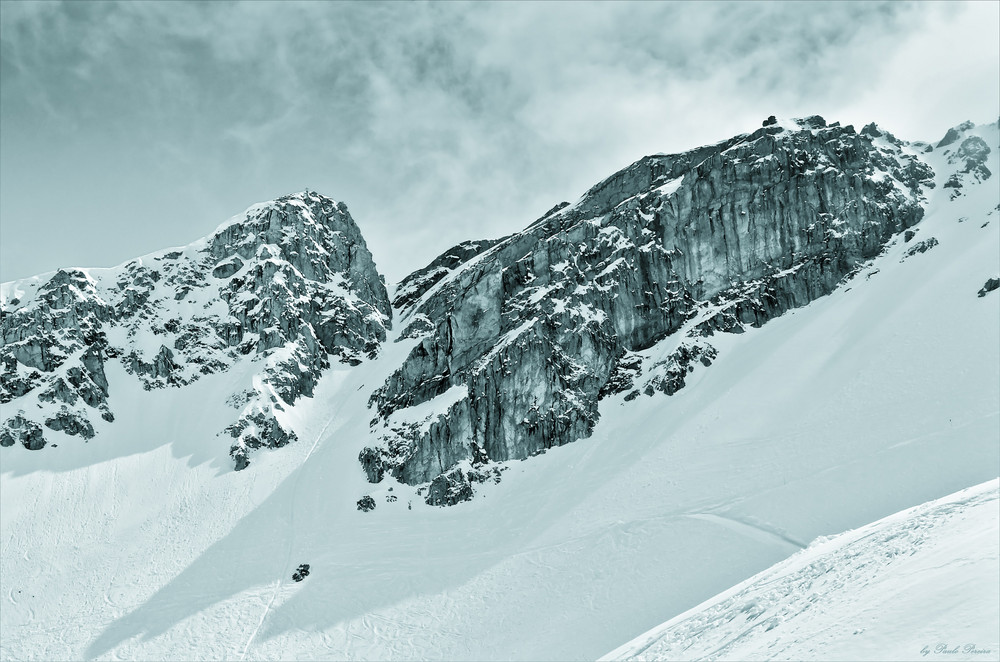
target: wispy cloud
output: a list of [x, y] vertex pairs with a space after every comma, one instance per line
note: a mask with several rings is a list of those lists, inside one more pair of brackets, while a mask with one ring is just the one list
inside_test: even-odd
[[[391, 281], [459, 240], [514, 231], [562, 198], [573, 198], [600, 178], [649, 152], [680, 150], [752, 128], [766, 115], [819, 113], [849, 121], [879, 121], [904, 136], [929, 138], [968, 116], [984, 122], [997, 113], [997, 4], [907, 3], [310, 3], [6, 3], [0, 19], [3, 195], [0, 204], [4, 279], [56, 266], [53, 260], [113, 262], [164, 244], [184, 242], [210, 230], [214, 222], [255, 201], [309, 185], [349, 203]], [[7, 253], [9, 245], [31, 246], [60, 227], [68, 246], [42, 255]], [[129, 225], [133, 230], [112, 241], [94, 230]], [[35, 202], [43, 189], [65, 192], [42, 210]], [[91, 161], [89, 168], [70, 168], [71, 159]]]

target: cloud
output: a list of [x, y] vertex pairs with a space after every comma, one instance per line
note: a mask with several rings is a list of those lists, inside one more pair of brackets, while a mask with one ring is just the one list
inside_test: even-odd
[[[592, 184], [647, 153], [682, 150], [752, 129], [767, 115], [821, 114], [849, 121], [878, 121], [903, 137], [935, 135], [967, 116], [984, 122], [983, 108], [997, 108], [996, 4], [871, 3], [210, 3], [147, 2], [139, 3], [6, 3], [0, 19], [0, 59], [3, 65], [0, 229], [28, 246], [61, 226], [77, 262], [124, 260], [136, 253], [206, 234], [219, 220], [256, 201], [309, 186], [348, 202], [389, 280], [396, 280], [457, 241], [518, 230], [561, 199], [573, 199]], [[3, 279], [57, 265], [4, 253]], [[83, 229], [129, 227], [132, 231], [111, 239], [63, 227], [70, 212]], [[35, 203], [43, 188], [65, 191], [65, 201], [41, 209]], [[47, 254], [50, 260], [72, 254], [70, 247]], [[86, 169], [52, 164], [88, 161]]]

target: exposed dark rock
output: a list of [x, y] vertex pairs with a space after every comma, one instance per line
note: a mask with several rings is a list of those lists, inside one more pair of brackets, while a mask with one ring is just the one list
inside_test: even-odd
[[469, 479], [460, 468], [446, 473], [440, 474], [430, 483], [425, 501], [428, 505], [441, 506], [448, 506], [473, 499], [474, 494]]
[[904, 242], [907, 243], [913, 239], [917, 230], [909, 229], [904, 232]]
[[632, 354], [626, 354], [617, 361], [607, 381], [601, 388], [599, 392], [599, 398], [602, 398], [629, 390], [634, 386], [634, 379], [641, 370], [642, 360], [639, 356]]
[[[938, 145], [939, 149], [944, 147], [948, 163], [957, 165], [959, 169], [950, 176], [943, 187], [954, 189], [950, 196], [954, 200], [964, 194], [965, 187], [987, 181], [993, 174], [986, 165], [991, 149], [983, 139], [974, 135], [965, 135], [973, 126], [971, 122], [966, 122], [950, 130]], [[950, 147], [960, 139], [962, 140], [957, 148]]]
[[84, 415], [70, 410], [64, 405], [56, 415], [45, 420], [45, 426], [56, 431], [62, 431], [70, 435], [78, 435], [87, 440], [93, 438], [95, 433], [91, 424]]
[[997, 290], [1000, 286], [1000, 278], [989, 278], [985, 283], [983, 287], [978, 291], [978, 297], [984, 297], [990, 292]]
[[973, 128], [974, 124], [970, 121], [967, 121], [957, 126], [949, 129], [941, 140], [937, 143], [936, 147], [939, 148], [945, 147], [953, 143], [959, 139], [964, 131]]
[[228, 278], [243, 268], [244, 262], [237, 256], [233, 256], [224, 261], [214, 268], [212, 274], [217, 278], [223, 279]]
[[383, 454], [371, 448], [364, 448], [359, 455], [359, 460], [367, 476], [369, 482], [376, 483], [380, 482], [386, 474], [386, 464], [383, 458]]
[[300, 564], [292, 576], [293, 581], [300, 582], [306, 577], [310, 574], [310, 564]]
[[46, 444], [41, 428], [38, 424], [26, 418], [23, 411], [4, 422], [0, 428], [0, 446], [5, 447], [12, 446], [16, 443], [20, 443], [29, 450], [41, 450]]
[[465, 242], [451, 248], [431, 262], [428, 266], [412, 273], [399, 283], [392, 305], [397, 308], [405, 308], [416, 302], [425, 293], [445, 276], [457, 267], [490, 248], [502, 240], [481, 240]]
[[357, 501], [357, 510], [364, 512], [368, 512], [375, 509], [376, 505], [374, 498], [369, 495], [366, 495]]
[[130, 373], [149, 376], [151, 378], [142, 382], [148, 391], [149, 387], [180, 383], [176, 373], [180, 367], [174, 360], [174, 354], [168, 347], [161, 345], [160, 349], [150, 362], [143, 361], [138, 353], [134, 351], [129, 355], [125, 367]]
[[272, 411], [268, 408], [259, 408], [252, 406], [247, 408], [238, 420], [226, 428], [226, 432], [236, 440], [229, 451], [237, 471], [244, 469], [249, 465], [248, 455], [250, 451], [264, 447], [279, 448], [298, 439], [294, 432], [285, 428], [275, 417]]
[[655, 376], [646, 384], [644, 391], [646, 395], [653, 395], [655, 391], [659, 391], [669, 396], [674, 394], [685, 386], [687, 375], [695, 369], [693, 365], [696, 360], [706, 367], [710, 365], [717, 355], [715, 348], [705, 342], [699, 343], [683, 343], [666, 359], [653, 365], [651, 369]]
[[478, 467], [467, 471], [465, 475], [470, 484], [475, 483], [485, 483], [490, 482], [497, 484], [501, 482], [501, 474], [507, 467], [492, 466], [488, 467], [478, 466]]
[[938, 245], [939, 243], [935, 237], [930, 237], [931, 238], [918, 242], [904, 252], [904, 254], [900, 261], [902, 261], [919, 253], [923, 253]]

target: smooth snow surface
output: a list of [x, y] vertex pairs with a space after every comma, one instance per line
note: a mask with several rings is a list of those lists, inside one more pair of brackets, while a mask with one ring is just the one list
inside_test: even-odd
[[809, 548], [660, 626], [606, 656], [603, 660], [748, 660], [771, 659], [794, 660], [910, 660], [923, 657], [970, 660], [996, 660], [1000, 652], [1000, 481], [994, 480], [885, 518], [865, 527], [814, 542]]
[[[231, 414], [220, 401], [245, 376], [216, 374], [185, 388], [112, 393], [119, 419], [89, 443], [53, 435], [58, 447], [34, 453], [18, 446], [0, 452], [0, 659], [594, 659], [797, 552], [818, 537], [834, 535], [993, 478], [1000, 474], [1000, 291], [976, 297], [986, 279], [1000, 274], [999, 174], [951, 202], [941, 184], [931, 193], [930, 210], [918, 227], [917, 240], [936, 237], [940, 245], [900, 261], [909, 245], [900, 238], [874, 263], [835, 293], [744, 334], [713, 336], [719, 355], [713, 366], [695, 371], [678, 395], [604, 400], [594, 436], [507, 467], [500, 484], [483, 486], [474, 501], [447, 508], [427, 507], [407, 485], [367, 483], [356, 456], [369, 440], [369, 397], [406, 355], [414, 341], [387, 342], [379, 359], [350, 368], [339, 364], [321, 380], [314, 396], [286, 412], [300, 440], [277, 451], [261, 451], [246, 471], [232, 472], [227, 439], [213, 436]], [[953, 641], [928, 622], [904, 633], [909, 642]], [[996, 129], [989, 128], [990, 170], [999, 173]], [[360, 513], [354, 503], [368, 493], [376, 499], [375, 511]], [[310, 576], [297, 584], [290, 577], [299, 563], [311, 564]]]

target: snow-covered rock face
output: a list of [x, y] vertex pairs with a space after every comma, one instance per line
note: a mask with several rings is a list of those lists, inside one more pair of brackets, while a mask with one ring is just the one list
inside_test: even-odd
[[[371, 398], [378, 415], [372, 423], [379, 442], [361, 452], [360, 459], [372, 483], [389, 474], [408, 484], [421, 484], [445, 474], [447, 482], [484, 480], [481, 467], [488, 462], [520, 459], [589, 435], [598, 417], [599, 399], [627, 391], [626, 400], [657, 391], [673, 394], [697, 364], [710, 365], [717, 351], [704, 339], [719, 331], [740, 332], [830, 292], [865, 261], [877, 255], [893, 236], [921, 220], [923, 192], [933, 185], [931, 168], [919, 159], [920, 152], [871, 124], [859, 132], [815, 117], [766, 126], [750, 134], [681, 154], [646, 157], [590, 189], [575, 205], [559, 205], [524, 231], [493, 244], [471, 243], [457, 247], [403, 282], [400, 305], [404, 337], [421, 339], [404, 363]], [[644, 351], [672, 336], [673, 350], [654, 357]]]
[[309, 396], [331, 357], [352, 365], [377, 352], [391, 322], [391, 309], [385, 288], [359, 230], [344, 205], [309, 191], [255, 206], [226, 223], [208, 237], [181, 249], [159, 252], [111, 269], [66, 269], [47, 275], [4, 284], [2, 293], [0, 398], [6, 418], [0, 430], [0, 444], [20, 443], [35, 449], [45, 446], [45, 428], [90, 438], [114, 420], [114, 388], [129, 388], [128, 384], [109, 384], [104, 368], [107, 361], [120, 361], [145, 389], [185, 386], [203, 375], [225, 371], [242, 361], [254, 362], [252, 387], [234, 394], [230, 401], [241, 410], [227, 431], [233, 438], [231, 454], [238, 469], [247, 466], [249, 450], [263, 446], [280, 446], [295, 438], [275, 414], [301, 396]]
[[950, 199], [955, 199], [963, 195], [963, 189], [966, 185], [980, 183], [990, 178], [992, 174], [986, 164], [991, 150], [988, 144], [978, 135], [968, 135], [974, 127], [973, 123], [967, 121], [949, 130], [937, 145], [940, 154], [946, 156], [948, 164], [956, 167], [943, 186], [952, 190]]

